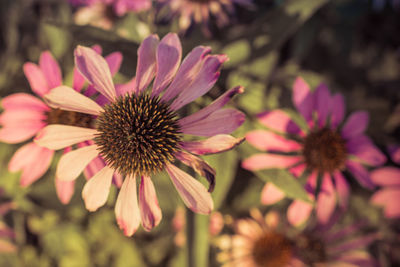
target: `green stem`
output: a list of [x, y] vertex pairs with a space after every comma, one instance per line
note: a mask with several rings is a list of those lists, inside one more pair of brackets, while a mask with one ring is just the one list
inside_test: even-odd
[[187, 254], [188, 266], [193, 267], [205, 267], [209, 266], [209, 233], [208, 229], [209, 221], [209, 216], [199, 215], [194, 213], [188, 209], [186, 213], [187, 231]]

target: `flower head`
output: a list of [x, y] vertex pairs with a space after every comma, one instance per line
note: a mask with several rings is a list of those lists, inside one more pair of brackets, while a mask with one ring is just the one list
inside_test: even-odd
[[[89, 48], [79, 46], [75, 51], [75, 61], [78, 69], [99, 93], [107, 98], [108, 102], [101, 106], [89, 98], [78, 93], [70, 88], [64, 87], [57, 88], [45, 96], [50, 105], [62, 109], [90, 114], [97, 116], [97, 129], [90, 129], [82, 127], [45, 127], [36, 139], [37, 143], [49, 147], [62, 147], [92, 139], [93, 145], [75, 150], [64, 155], [60, 160], [57, 170], [58, 175], [65, 180], [74, 180], [91, 159], [101, 154], [108, 164], [86, 183], [82, 193], [87, 209], [94, 211], [104, 204], [107, 199], [112, 175], [116, 171], [122, 173], [125, 178], [117, 199], [115, 210], [118, 223], [127, 235], [133, 235], [141, 222], [145, 230], [150, 230], [160, 222], [161, 214], [151, 176], [159, 171], [166, 170], [185, 204], [195, 212], [209, 214], [213, 207], [211, 196], [200, 182], [175, 166], [173, 162], [178, 160], [192, 168], [210, 182], [210, 191], [214, 183], [215, 171], [204, 161], [195, 155], [216, 153], [230, 149], [244, 140], [227, 135], [243, 123], [244, 115], [236, 109], [221, 109], [235, 94], [243, 92], [241, 87], [232, 88], [208, 106], [191, 115], [180, 118], [180, 108], [208, 92], [218, 79], [220, 66], [228, 59], [223, 55], [210, 55], [210, 48], [200, 46], [193, 49], [181, 64], [181, 44], [176, 34], [168, 34], [160, 41], [157, 35], [151, 35], [143, 41], [138, 51], [138, 61], [134, 85], [127, 92], [114, 87], [108, 66], [102, 57]], [[184, 141], [184, 135], [193, 135], [209, 137], [208, 139], [197, 141]], [[139, 205], [136, 194], [136, 182], [139, 178]]]
[[[331, 95], [327, 87], [322, 83], [313, 93], [306, 82], [301, 78], [297, 78], [293, 87], [293, 103], [301, 116], [300, 121], [304, 121], [304, 125], [296, 124], [284, 110], [275, 110], [262, 113], [258, 115], [259, 121], [270, 130], [257, 130], [249, 132], [246, 136], [247, 141], [257, 148], [267, 152], [254, 155], [243, 161], [242, 166], [247, 169], [253, 171], [270, 168], [285, 168], [289, 170], [297, 177], [308, 175], [306, 189], [309, 193], [311, 198], [316, 198], [316, 210], [318, 219], [322, 222], [327, 222], [338, 202], [344, 209], [347, 205], [347, 201], [349, 193], [349, 186], [342, 172], [347, 169], [362, 186], [371, 189], [375, 186], [365, 166], [379, 166], [385, 163], [386, 157], [381, 153], [364, 133], [368, 123], [368, 114], [364, 111], [358, 111], [351, 114], [348, 119], [344, 122], [345, 108], [343, 96], [339, 94]], [[288, 210], [289, 221], [294, 224], [302, 224], [308, 217], [312, 210], [312, 205], [296, 199], [291, 205]], [[261, 198], [263, 204], [272, 204], [284, 198], [284, 193], [268, 182], [264, 187]], [[316, 192], [317, 184], [321, 184], [320, 191]]]
[[[56, 124], [65, 126], [94, 127], [93, 122], [93, 116], [86, 114], [77, 112], [61, 110], [57, 108], [52, 108], [40, 99], [54, 88], [62, 85], [62, 79], [60, 67], [53, 57], [50, 52], [46, 51], [41, 54], [38, 65], [29, 62], [24, 64], [23, 70], [30, 84], [32, 91], [40, 98], [24, 93], [18, 93], [10, 95], [2, 99], [1, 102], [4, 111], [0, 116], [0, 123], [2, 127], [0, 130], [0, 141], [12, 144], [19, 143], [29, 140], [37, 134], [44, 127]], [[29, 142], [19, 148], [11, 159], [8, 167], [11, 172], [22, 171], [20, 182], [21, 186], [27, 186], [31, 184], [41, 177], [48, 169], [52, 160], [55, 149], [49, 149], [41, 146], [33, 142]], [[61, 181], [56, 178], [55, 182], [58, 196], [62, 203], [68, 203], [72, 196], [74, 191], [74, 183]], [[116, 52], [106, 57], [114, 74], [118, 71], [122, 58], [120, 52]], [[84, 78], [74, 69], [73, 84], [74, 90], [81, 91], [84, 86]], [[101, 158], [96, 158], [88, 167], [84, 172], [88, 178], [92, 176], [91, 169], [97, 169], [105, 164]], [[85, 94], [89, 95], [93, 94], [93, 89], [89, 86], [85, 92]], [[94, 49], [101, 54], [101, 48], [95, 45]], [[64, 153], [71, 149], [66, 147]], [[80, 146], [85, 146], [85, 143], [81, 143]]]

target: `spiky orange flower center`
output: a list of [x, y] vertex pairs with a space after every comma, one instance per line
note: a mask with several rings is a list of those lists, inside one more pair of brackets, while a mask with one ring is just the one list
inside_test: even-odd
[[346, 141], [345, 141], [338, 132], [327, 128], [324, 128], [317, 131], [311, 133], [305, 138], [304, 143], [303, 154], [307, 167], [311, 169], [316, 170], [322, 173], [327, 172], [331, 173], [336, 170], [344, 168], [347, 157]]
[[129, 174], [134, 175], [149, 174], [160, 171], [164, 168], [165, 164], [174, 160], [174, 155], [179, 149], [179, 143], [181, 139], [180, 128], [178, 124], [177, 114], [170, 109], [169, 105], [160, 101], [158, 97], [151, 97], [145, 94], [139, 95], [127, 95], [106, 106], [103, 113], [99, 114], [97, 129], [99, 133], [95, 138], [95, 142], [98, 146], [102, 155], [109, 165], [116, 169], [122, 174], [126, 175]]
[[48, 124], [60, 124], [74, 126], [89, 128], [93, 126], [92, 125], [93, 120], [91, 116], [91, 115], [75, 112], [62, 110], [60, 109], [53, 109], [53, 107], [50, 111], [46, 112], [47, 119], [46, 117], [45, 122]]
[[272, 232], [267, 232], [256, 241], [253, 246], [252, 253], [253, 259], [257, 266], [262, 267], [274, 267], [281, 266], [283, 267], [290, 263], [292, 256], [292, 247], [290, 241], [282, 235], [278, 233], [270, 231]]

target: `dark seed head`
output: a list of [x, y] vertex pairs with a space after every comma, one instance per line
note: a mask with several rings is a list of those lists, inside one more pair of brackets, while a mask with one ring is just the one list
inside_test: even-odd
[[62, 110], [60, 109], [53, 109], [53, 107], [50, 111], [46, 112], [47, 117], [45, 121], [48, 124], [60, 124], [74, 126], [89, 128], [91, 128], [93, 120], [91, 116], [90, 115], [76, 112]]
[[267, 232], [262, 236], [254, 243], [252, 251], [253, 257], [254, 262], [260, 267], [269, 267], [286, 266], [290, 261], [292, 257], [292, 247], [290, 242], [287, 238], [280, 234], [275, 232]]
[[311, 132], [305, 139], [304, 144], [303, 155], [308, 168], [319, 171], [321, 173], [327, 172], [331, 173], [336, 170], [344, 168], [347, 157], [346, 141], [345, 141], [338, 132], [327, 128], [324, 128], [315, 132]]
[[106, 106], [104, 112], [99, 115], [97, 128], [99, 133], [95, 138], [95, 142], [99, 147], [100, 153], [111, 167], [117, 169], [122, 175], [134, 175], [149, 174], [160, 171], [164, 168], [165, 164], [174, 160], [174, 155], [179, 149], [179, 143], [181, 139], [180, 130], [176, 113], [170, 109], [168, 104], [163, 103], [156, 97], [151, 97], [145, 94], [139, 95], [127, 95]]
[[319, 263], [325, 262], [327, 260], [327, 256], [325, 246], [323, 242], [320, 239], [301, 235], [303, 236], [298, 236], [295, 241], [295, 244], [298, 251], [298, 253], [302, 260], [310, 266], [314, 266], [314, 264]]

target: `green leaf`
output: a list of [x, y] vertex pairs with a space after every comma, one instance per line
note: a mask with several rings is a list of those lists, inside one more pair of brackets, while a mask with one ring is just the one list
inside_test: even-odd
[[292, 175], [286, 170], [282, 169], [266, 169], [255, 172], [256, 176], [266, 182], [270, 182], [283, 191], [289, 198], [302, 200], [306, 202], [311, 202], [302, 184]]

